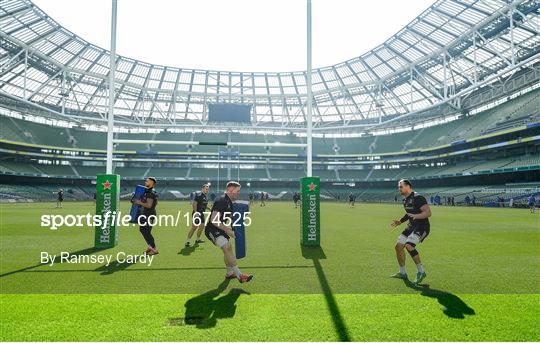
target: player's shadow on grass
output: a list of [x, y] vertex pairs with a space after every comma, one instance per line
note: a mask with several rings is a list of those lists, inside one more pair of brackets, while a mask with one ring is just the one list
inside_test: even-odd
[[184, 246], [179, 252], [178, 254], [181, 255], [188, 256], [192, 254], [196, 249], [200, 245], [197, 243], [194, 244], [187, 247]]
[[319, 260], [326, 259], [326, 255], [321, 247], [301, 246], [302, 256], [306, 259], [312, 260], [324, 295], [334, 324], [335, 329], [341, 341], [351, 341], [348, 331], [342, 316], [323, 269]]
[[124, 262], [120, 263], [117, 261], [115, 261], [110, 264], [101, 266], [95, 269], [95, 271], [100, 272], [101, 275], [110, 275], [114, 273], [119, 271], [123, 271], [129, 267], [130, 266], [136, 264], [135, 262]]
[[[48, 265], [46, 264], [39, 263], [34, 265], [26, 267], [16, 270], [0, 274], [0, 277], [4, 277], [7, 276], [21, 272], [23, 272], [36, 268], [43, 266], [44, 266]], [[71, 252], [68, 254], [77, 256], [82, 255], [89, 255], [99, 251], [103, 251], [108, 249], [101, 249], [93, 247], [92, 248], [88, 248], [79, 250], [74, 252]], [[53, 263], [58, 263], [60, 262], [60, 258], [59, 253], [55, 257], [53, 261], [55, 262]]]
[[[197, 328], [204, 329], [215, 327], [219, 319], [229, 318], [233, 318], [236, 313], [236, 302], [241, 294], [251, 294], [241, 289], [233, 288], [226, 295], [219, 296], [228, 286], [230, 280], [224, 280], [217, 288], [190, 299], [185, 303], [185, 314], [183, 321], [183, 325], [193, 325]], [[178, 318], [173, 318], [169, 319], [170, 324], [178, 321]]]
[[475, 315], [475, 310], [467, 305], [462, 299], [455, 295], [451, 293], [444, 291], [430, 288], [428, 284], [423, 284], [417, 285], [409, 280], [403, 280], [406, 286], [410, 288], [421, 292], [420, 295], [429, 297], [437, 299], [440, 304], [446, 308], [442, 312], [451, 318], [464, 319], [466, 315]]

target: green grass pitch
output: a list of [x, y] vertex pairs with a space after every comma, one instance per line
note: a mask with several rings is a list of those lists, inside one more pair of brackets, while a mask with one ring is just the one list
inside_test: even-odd
[[[433, 207], [431, 235], [419, 248], [428, 276], [422, 288], [387, 277], [397, 270], [393, 247], [400, 230], [392, 230], [389, 225], [391, 219], [401, 217], [403, 207], [396, 204], [359, 204], [353, 209], [345, 203], [321, 203], [322, 230], [321, 249], [314, 252], [302, 250], [299, 244], [299, 212], [288, 202], [271, 202], [264, 208], [252, 206], [252, 224], [247, 230], [247, 257], [239, 262], [241, 269], [256, 276], [250, 284], [223, 283], [224, 271], [221, 252], [208, 241], [192, 249], [181, 249], [187, 232], [185, 218], [178, 227], [156, 227], [154, 233], [160, 254], [155, 257], [151, 266], [139, 263], [39, 265], [40, 252], [92, 254], [141, 253], [146, 247], [137, 228], [122, 228], [118, 247], [102, 251], [93, 251], [93, 228], [61, 228], [55, 231], [40, 227], [40, 216], [44, 214], [81, 214], [94, 211], [94, 203], [66, 203], [63, 209], [54, 209], [54, 203], [1, 204], [1, 276], [1, 341], [48, 341], [52, 340], [113, 341], [283, 341], [333, 341], [337, 340], [404, 341], [540, 341], [540, 214], [529, 214], [529, 210]], [[159, 202], [158, 214], [189, 211], [188, 202]], [[408, 275], [414, 275], [415, 270], [411, 260], [407, 258]], [[129, 203], [122, 202], [122, 211], [127, 213]]]

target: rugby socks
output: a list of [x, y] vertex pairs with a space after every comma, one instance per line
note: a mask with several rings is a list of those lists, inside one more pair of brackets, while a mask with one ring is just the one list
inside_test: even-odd
[[232, 267], [230, 267], [232, 271], [236, 276], [237, 277], [239, 277], [241, 274], [239, 267], [236, 265]]
[[404, 274], [403, 275], [407, 274], [406, 269], [406, 267], [404, 266], [400, 266], [399, 269], [400, 274]]
[[425, 272], [422, 263], [420, 263], [416, 265], [417, 267], [418, 272], [423, 273]]

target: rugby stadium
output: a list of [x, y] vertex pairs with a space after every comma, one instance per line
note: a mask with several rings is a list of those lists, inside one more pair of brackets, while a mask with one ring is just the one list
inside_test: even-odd
[[[164, 66], [115, 53], [115, 47], [96, 46], [55, 20], [55, 13], [47, 13], [30, 0], [0, 1], [0, 263], [1, 341], [540, 341], [540, 190], [540, 2], [536, 0], [437, 0], [392, 37], [350, 59], [321, 67], [311, 67], [311, 0], [307, 0], [308, 16], [308, 67], [303, 71], [264, 72], [191, 69], [186, 65]], [[212, 213], [233, 182], [242, 185], [236, 202], [249, 205], [250, 226], [242, 224], [244, 258], [235, 249], [242, 272], [250, 272], [249, 282], [225, 279], [221, 249], [204, 227], [201, 243], [184, 244], [202, 186], [208, 188], [208, 211]], [[138, 226], [116, 226], [109, 246], [98, 246], [98, 227], [84, 223], [78, 227], [49, 227], [42, 222], [45, 215], [93, 215], [102, 211], [103, 195], [114, 175], [115, 210], [130, 214], [135, 186], [150, 182], [156, 199], [151, 209], [178, 220], [154, 226], [155, 246], [142, 239]], [[398, 267], [394, 245], [401, 230], [389, 225], [408, 211], [400, 179], [425, 198], [429, 210], [428, 239], [405, 250], [410, 280], [388, 278]], [[421, 282], [414, 282], [416, 255], [419, 251], [428, 276]], [[308, 192], [316, 188], [317, 199], [310, 209]], [[308, 221], [314, 210], [318, 223]], [[74, 259], [61, 259], [63, 251]], [[307, 242], [316, 233], [316, 243]]]

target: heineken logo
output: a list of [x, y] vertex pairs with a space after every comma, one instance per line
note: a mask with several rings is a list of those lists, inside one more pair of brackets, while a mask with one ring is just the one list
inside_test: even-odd
[[316, 195], [312, 194], [310, 194], [308, 204], [309, 204], [308, 209], [308, 219], [309, 217], [308, 226], [308, 240], [311, 241], [316, 241], [317, 239], [317, 228], [318, 224], [317, 217], [317, 199]]
[[314, 191], [316, 189], [316, 185], [312, 182], [308, 185], [308, 187], [310, 191]]
[[105, 183], [102, 183], [103, 187], [104, 190], [108, 189], [110, 190], [112, 185], [114, 185], [110, 182], [107, 179]]
[[[108, 243], [110, 239], [110, 231], [111, 221], [113, 220], [109, 220], [109, 216], [111, 212], [112, 199], [111, 198], [111, 193], [107, 193], [103, 195], [103, 203], [102, 216], [103, 214], [105, 220], [104, 221], [102, 228], [102, 232], [100, 238], [100, 242], [103, 243]], [[110, 183], [109, 186], [110, 188]]]
[[119, 193], [120, 179], [118, 175], [110, 174], [99, 174], [96, 179], [96, 214], [101, 218], [101, 222], [95, 226], [95, 238], [94, 243], [96, 248], [103, 248], [115, 246], [117, 244], [118, 234], [116, 219], [115, 219], [118, 212], [119, 204]]

